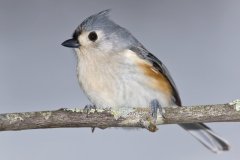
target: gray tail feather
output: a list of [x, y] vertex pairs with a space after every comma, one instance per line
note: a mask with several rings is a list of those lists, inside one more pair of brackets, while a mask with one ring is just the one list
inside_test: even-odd
[[198, 123], [190, 124], [186, 123], [188, 124], [178, 124], [185, 129], [199, 141], [205, 146], [209, 149], [215, 153], [218, 153], [222, 151], [226, 151], [230, 149], [230, 147], [226, 141], [222, 138], [215, 134], [209, 127], [202, 123]]

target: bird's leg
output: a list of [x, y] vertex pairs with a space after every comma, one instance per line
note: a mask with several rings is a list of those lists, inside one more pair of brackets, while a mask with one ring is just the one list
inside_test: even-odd
[[[93, 109], [96, 110], [96, 106], [91, 104], [89, 104], [84, 107], [84, 111], [88, 112], [87, 113], [87, 116], [92, 108]], [[95, 127], [91, 127], [92, 134], [95, 130]]]
[[164, 119], [164, 115], [165, 111], [164, 108], [160, 105], [158, 100], [157, 99], [153, 99], [150, 103], [151, 110], [151, 114], [153, 118], [155, 124], [157, 120], [157, 112], [159, 108], [159, 112]]
[[157, 111], [160, 106], [159, 102], [157, 102], [159, 101], [155, 99], [150, 102], [151, 111], [151, 115], [153, 118], [153, 119], [155, 123], [157, 119]]
[[91, 104], [89, 104], [84, 107], [84, 111], [88, 112], [87, 113], [88, 115], [91, 109], [92, 109], [96, 110], [96, 106]]

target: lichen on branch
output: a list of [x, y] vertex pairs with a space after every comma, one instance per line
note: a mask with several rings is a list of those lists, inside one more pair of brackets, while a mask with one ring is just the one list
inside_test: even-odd
[[168, 107], [164, 108], [164, 115], [158, 114], [157, 121], [154, 121], [150, 113], [150, 108], [122, 108], [116, 109], [112, 108], [98, 109], [93, 109], [88, 112], [80, 108], [76, 108], [72, 109], [66, 108], [50, 111], [29, 112], [19, 113], [10, 113], [0, 114], [0, 131], [21, 130], [31, 129], [52, 128], [59, 128], [82, 127], [95, 127], [99, 128], [120, 127], [130, 127], [145, 128], [153, 132], [157, 130], [157, 125], [166, 124], [192, 123], [203, 122], [240, 122], [240, 100], [236, 100], [226, 104], [202, 105], [183, 107]]

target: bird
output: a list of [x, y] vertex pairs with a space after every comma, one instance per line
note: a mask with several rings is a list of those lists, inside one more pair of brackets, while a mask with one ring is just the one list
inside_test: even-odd
[[[182, 105], [178, 90], [167, 68], [155, 55], [150, 52], [126, 29], [122, 27], [109, 18], [110, 9], [107, 9], [92, 15], [85, 19], [75, 30], [71, 38], [63, 42], [62, 45], [74, 49], [77, 56], [77, 75], [80, 86], [92, 104], [89, 106], [103, 108], [110, 107], [115, 108], [149, 106], [152, 110], [156, 111], [157, 108], [161, 108], [175, 106], [181, 107]], [[213, 132], [209, 127], [202, 123], [189, 123], [185, 124], [178, 124], [186, 130], [206, 147], [215, 153], [229, 150], [229, 146], [228, 142]]]

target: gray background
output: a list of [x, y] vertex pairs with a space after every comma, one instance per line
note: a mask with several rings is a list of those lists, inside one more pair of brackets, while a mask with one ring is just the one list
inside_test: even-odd
[[[93, 0], [89, 1], [73, 0], [64, 1], [60, 0], [0, 0], [0, 112], [36, 111], [54, 109], [71, 106], [83, 106], [89, 103], [78, 85], [76, 75], [76, 59], [72, 50], [61, 46], [61, 42], [70, 37], [73, 31], [79, 23], [92, 14], [105, 9], [112, 8], [111, 18], [131, 31], [146, 47], [166, 64], [171, 72], [180, 92], [184, 105], [224, 103], [240, 97], [239, 88], [240, 76], [239, 71], [240, 65], [239, 61], [240, 44], [240, 1], [228, 0], [213, 0], [189, 1], [181, 0], [141, 1], [137, 0], [127, 1]], [[60, 160], [95, 159], [179, 159], [205, 159], [210, 160], [219, 159], [234, 160], [239, 159], [240, 155], [239, 123], [215, 123], [209, 125], [217, 132], [228, 140], [232, 146], [231, 151], [218, 155], [212, 153], [206, 149], [186, 132], [175, 125], [160, 126], [158, 132], [153, 133], [143, 130], [135, 130], [129, 131], [118, 129], [97, 130], [93, 135], [89, 129], [60, 129], [32, 130], [16, 132], [0, 132], [0, 160], [29, 160], [56, 159]]]

